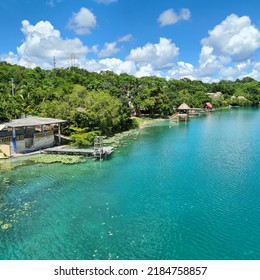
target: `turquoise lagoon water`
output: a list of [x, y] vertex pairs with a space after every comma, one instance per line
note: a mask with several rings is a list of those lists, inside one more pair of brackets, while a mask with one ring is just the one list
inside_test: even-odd
[[52, 164], [48, 165], [40, 164], [18, 167], [10, 171], [1, 171], [0, 176], [0, 259], [185, 259], [260, 259], [260, 109], [237, 109], [229, 111], [209, 113], [202, 117], [192, 119], [189, 123], [170, 123], [166, 121], [151, 127], [140, 130], [138, 134], [131, 137], [107, 160], [100, 162], [89, 159], [84, 163], [73, 165]]

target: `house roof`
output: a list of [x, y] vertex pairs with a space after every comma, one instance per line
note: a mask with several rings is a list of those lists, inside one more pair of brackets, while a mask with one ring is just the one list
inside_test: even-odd
[[4, 129], [5, 128], [7, 127], [3, 124], [0, 124], [0, 131]]
[[210, 102], [206, 102], [206, 106], [211, 109], [213, 108], [212, 104]]
[[11, 120], [10, 122], [7, 122], [0, 125], [4, 125], [6, 127], [13, 128], [20, 127], [24, 127], [37, 126], [55, 124], [64, 123], [67, 121], [65, 120], [50, 118], [44, 118], [33, 116], [29, 116], [24, 118]]
[[192, 109], [185, 103], [181, 104], [178, 108], [180, 110], [187, 110]]

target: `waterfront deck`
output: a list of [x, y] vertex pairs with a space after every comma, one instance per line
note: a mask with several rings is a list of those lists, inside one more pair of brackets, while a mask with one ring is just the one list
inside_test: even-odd
[[178, 122], [182, 121], [185, 121], [186, 123], [189, 119], [189, 114], [181, 113], [176, 113], [171, 116], [169, 118], [170, 122], [172, 120], [180, 121]]
[[72, 148], [56, 147], [45, 149], [42, 151], [43, 153], [52, 154], [59, 154], [72, 155], [76, 155], [91, 156], [95, 158], [100, 158], [100, 159], [105, 157], [113, 152], [113, 147], [109, 146], [108, 147], [104, 147], [101, 149], [82, 149]]

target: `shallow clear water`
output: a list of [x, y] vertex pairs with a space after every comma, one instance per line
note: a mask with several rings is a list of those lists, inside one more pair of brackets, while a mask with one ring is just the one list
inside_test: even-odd
[[107, 160], [100, 162], [89, 159], [84, 163], [73, 165], [51, 164], [37, 164], [20, 167], [0, 173], [0, 259], [260, 259], [260, 109], [236, 109], [231, 111], [208, 113], [204, 117], [194, 118], [191, 122], [178, 124], [165, 122], [141, 130], [138, 135], [131, 137]]

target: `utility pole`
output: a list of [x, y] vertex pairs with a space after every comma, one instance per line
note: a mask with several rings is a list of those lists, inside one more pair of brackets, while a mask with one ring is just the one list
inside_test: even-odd
[[71, 61], [71, 67], [75, 67], [76, 65], [76, 60], [77, 58], [75, 53], [71, 53], [70, 57]]
[[15, 79], [11, 78], [12, 90], [12, 96], [14, 96], [14, 91], [15, 87], [14, 80]]
[[77, 65], [77, 60], [80, 58], [76, 55], [80, 55], [82, 53], [70, 53], [68, 54], [70, 59], [70, 64], [69, 68], [76, 67], [77, 67], [78, 63]]

